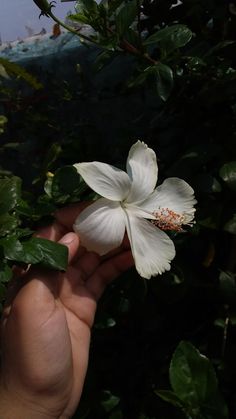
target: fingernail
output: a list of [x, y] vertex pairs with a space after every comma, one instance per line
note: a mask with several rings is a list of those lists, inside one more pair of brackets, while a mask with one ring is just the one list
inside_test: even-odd
[[76, 237], [75, 233], [69, 232], [71, 233], [67, 233], [65, 236], [64, 235], [60, 241], [60, 243], [67, 245], [71, 244], [75, 239]]

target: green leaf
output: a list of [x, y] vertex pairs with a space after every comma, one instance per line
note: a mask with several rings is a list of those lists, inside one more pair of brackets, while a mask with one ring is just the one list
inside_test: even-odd
[[161, 43], [167, 49], [168, 53], [176, 49], [184, 46], [191, 40], [192, 36], [192, 32], [187, 26], [180, 24], [175, 24], [175, 25], [161, 29], [149, 37], [144, 41], [144, 45], [149, 45]]
[[90, 19], [83, 14], [82, 13], [78, 13], [76, 14], [72, 14], [68, 16], [68, 19], [72, 21], [79, 22], [81, 23], [88, 24], [90, 23]]
[[195, 189], [203, 193], [209, 194], [212, 193], [217, 193], [221, 192], [222, 188], [222, 186], [218, 180], [214, 177], [208, 173], [199, 173], [194, 179], [194, 183]]
[[17, 261], [21, 262], [30, 263], [32, 263], [27, 261], [27, 255], [25, 256], [24, 254], [23, 247], [19, 240], [16, 237], [13, 236], [2, 239], [0, 239], [0, 245], [3, 247], [4, 251], [4, 255], [7, 260]]
[[0, 216], [0, 236], [4, 236], [15, 230], [19, 223], [18, 219], [15, 216], [7, 214], [3, 214], [1, 215]]
[[8, 121], [8, 120], [4, 115], [0, 115], [0, 134], [2, 134], [4, 132], [5, 126]]
[[9, 237], [11, 238], [1, 239], [0, 244], [3, 247], [4, 251], [5, 258], [12, 261], [24, 263], [29, 264], [41, 264], [46, 267], [61, 270], [66, 270], [67, 266], [68, 256], [68, 248], [65, 246], [55, 242], [46, 239], [38, 238], [33, 237], [26, 241], [20, 242], [16, 237]]
[[112, 51], [106, 50], [108, 51], [103, 51], [97, 55], [97, 56], [94, 63], [93, 64], [93, 71], [95, 72], [99, 72], [102, 68], [103, 70], [104, 66], [109, 64], [115, 56], [115, 53]]
[[121, 410], [117, 410], [113, 412], [112, 412], [110, 416], [109, 415], [109, 419], [123, 419], [123, 415]]
[[[6, 286], [5, 288], [4, 284], [0, 283], [0, 300], [3, 300], [5, 298], [6, 292]], [[2, 304], [0, 304], [0, 311], [2, 311]]]
[[235, 274], [225, 271], [221, 271], [219, 277], [219, 289], [221, 296], [221, 297], [225, 303], [235, 305], [236, 301], [236, 281]]
[[132, 0], [128, 2], [124, 4], [124, 5], [119, 12], [116, 17], [116, 28], [119, 36], [122, 37], [134, 21], [136, 17], [137, 13], [137, 2], [136, 0]]
[[8, 265], [5, 260], [1, 260], [3, 261], [0, 261], [0, 283], [8, 283], [12, 277], [12, 271], [10, 267]]
[[191, 343], [182, 341], [178, 346], [172, 358], [170, 366], [170, 381], [173, 389], [178, 397], [183, 401], [198, 405], [199, 402], [205, 401], [208, 395], [216, 392], [217, 386], [217, 382], [215, 373], [208, 359], [199, 352]]
[[226, 325], [226, 320], [221, 318], [217, 318], [214, 322], [214, 325], [221, 328], [225, 329]]
[[219, 173], [220, 175], [220, 176], [231, 190], [236, 191], [236, 161], [232, 161], [232, 162], [227, 163], [222, 166]]
[[[78, 201], [80, 196], [87, 188], [87, 186], [80, 175], [78, 173], [75, 167], [71, 166], [64, 166], [56, 171], [54, 176], [51, 179], [51, 184], [50, 191], [52, 199], [58, 203], [73, 202]], [[46, 186], [49, 187], [49, 185]]]
[[235, 41], [222, 41], [218, 43], [218, 44], [211, 48], [207, 49], [207, 51], [204, 55], [204, 58], [209, 56], [229, 46], [230, 45], [235, 44]]
[[174, 82], [173, 77], [173, 73], [172, 69], [168, 66], [164, 64], [160, 63], [159, 63], [154, 66], [154, 69], [156, 77], [156, 82], [157, 90], [158, 94], [163, 101], [166, 101], [170, 95], [173, 87]]
[[43, 85], [32, 75], [22, 67], [17, 64], [10, 61], [4, 58], [0, 57], [0, 63], [5, 69], [9, 75], [13, 75], [24, 80], [35, 89], [38, 90], [43, 88]]
[[116, 396], [109, 391], [103, 391], [101, 404], [103, 408], [106, 412], [110, 412], [113, 409], [119, 404], [120, 400], [120, 398]]
[[195, 418], [201, 417], [209, 419], [221, 419], [228, 418], [228, 410], [218, 390], [218, 384], [216, 375], [213, 367], [208, 358], [201, 354], [191, 343], [182, 341], [178, 346], [172, 358], [169, 371], [171, 384], [174, 391], [178, 398], [192, 409], [193, 412], [197, 412]]
[[42, 164], [42, 171], [43, 173], [49, 170], [58, 158], [62, 151], [61, 145], [57, 143], [53, 143], [50, 147], [46, 154], [45, 158]]
[[236, 234], [236, 214], [233, 214], [232, 218], [226, 222], [226, 224], [224, 226], [223, 230], [228, 232], [232, 234]]
[[149, 76], [153, 74], [153, 67], [148, 67], [144, 70], [137, 76], [132, 77], [127, 83], [127, 85], [129, 88], [133, 88], [133, 87], [141, 85], [146, 81]]
[[125, 40], [129, 42], [132, 45], [138, 49], [140, 48], [140, 39], [137, 31], [131, 28], [128, 28], [125, 34]]
[[20, 178], [16, 177], [12, 177], [10, 178], [6, 178], [0, 179], [0, 215], [4, 214], [12, 210], [17, 204], [20, 198], [21, 192], [21, 182]]
[[109, 8], [108, 13], [110, 17], [119, 7], [120, 9], [120, 7], [124, 0], [111, 0], [113, 1], [109, 1], [108, 4]]
[[98, 9], [98, 5], [97, 5], [96, 1], [92, 0], [81, 0], [78, 2], [79, 6], [82, 5], [82, 10], [86, 10], [87, 12], [94, 13], [94, 12], [96, 13]]
[[[46, 267], [53, 268], [61, 271], [65, 271], [67, 267], [68, 259], [68, 248], [61, 244], [48, 240], [40, 238], [34, 238], [34, 237], [29, 240], [23, 244], [24, 253], [33, 260], [35, 258], [39, 258], [39, 263]], [[27, 263], [33, 263], [32, 261]]]
[[182, 408], [183, 408], [184, 404], [176, 395], [174, 392], [167, 390], [159, 390], [155, 391], [156, 396], [157, 395], [163, 400], [177, 407]]
[[103, 311], [103, 315], [101, 315], [99, 319], [95, 322], [94, 328], [99, 330], [106, 329], [113, 327], [116, 325], [116, 320], [115, 322], [114, 318], [110, 317], [105, 313]]

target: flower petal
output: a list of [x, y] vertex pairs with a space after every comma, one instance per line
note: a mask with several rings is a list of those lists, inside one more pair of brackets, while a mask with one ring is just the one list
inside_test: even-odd
[[154, 214], [147, 210], [142, 208], [142, 205], [139, 205], [139, 202], [137, 205], [130, 203], [132, 204], [128, 204], [126, 203], [123, 205], [124, 209], [125, 209], [134, 216], [143, 218], [147, 219], [156, 220], [156, 216]]
[[129, 192], [131, 186], [131, 182], [127, 174], [123, 171], [115, 167], [108, 164], [94, 161], [89, 163], [79, 163], [74, 165], [78, 172], [83, 178], [90, 188], [92, 188], [95, 192], [104, 197], [110, 199], [114, 201], [121, 201], [126, 198]]
[[168, 178], [159, 186], [156, 189], [143, 203], [139, 204], [139, 207], [151, 212], [158, 211], [158, 209], [168, 209], [178, 214], [185, 215], [185, 222], [188, 223], [192, 221], [194, 217], [195, 210], [194, 206], [197, 202], [194, 196], [194, 191], [188, 183], [181, 179], [172, 177], [174, 178]]
[[123, 239], [125, 230], [125, 215], [119, 203], [108, 200], [104, 198], [101, 198], [93, 203], [83, 211], [81, 213], [76, 220], [74, 226], [74, 230], [79, 235], [82, 245], [87, 248], [87, 250], [96, 252], [100, 255], [103, 255], [107, 253], [111, 250], [118, 247], [121, 243]]
[[130, 203], [131, 202], [138, 202], [143, 200], [154, 190], [157, 180], [157, 176], [158, 170], [155, 152], [151, 149], [144, 143], [138, 140], [130, 149], [127, 161], [127, 172], [132, 182], [131, 189], [126, 201]]
[[160, 230], [150, 222], [144, 219], [133, 216], [131, 212], [126, 212], [127, 216], [126, 221], [126, 227], [131, 246], [131, 248], [135, 262], [136, 269], [142, 277], [148, 279], [152, 276], [163, 273], [165, 271], [170, 269], [170, 263], [175, 255], [175, 250], [173, 242], [167, 235], [167, 234]]

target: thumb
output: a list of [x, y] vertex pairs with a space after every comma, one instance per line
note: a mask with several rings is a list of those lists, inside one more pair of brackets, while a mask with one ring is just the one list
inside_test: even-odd
[[68, 247], [68, 262], [71, 263], [71, 262], [75, 257], [77, 254], [79, 247], [79, 239], [78, 235], [72, 232], [65, 234], [59, 241], [58, 243], [62, 244]]

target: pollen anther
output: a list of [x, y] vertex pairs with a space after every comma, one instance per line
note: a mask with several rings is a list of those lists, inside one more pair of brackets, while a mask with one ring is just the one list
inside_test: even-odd
[[183, 231], [182, 226], [183, 223], [184, 225], [184, 216], [177, 213], [167, 208], [163, 208], [161, 209], [153, 212], [153, 215], [157, 218], [154, 220], [152, 220], [153, 225], [154, 224], [162, 230], [166, 230], [179, 231], [177, 232]]

